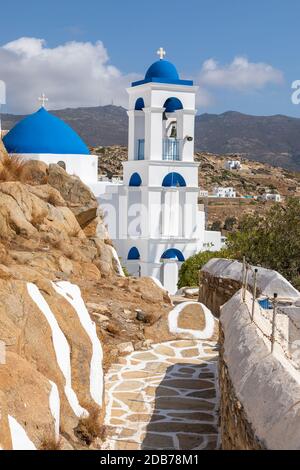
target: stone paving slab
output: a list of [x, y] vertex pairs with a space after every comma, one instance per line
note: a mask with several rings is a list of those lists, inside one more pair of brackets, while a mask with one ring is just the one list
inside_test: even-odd
[[114, 365], [106, 375], [106, 423], [110, 430], [110, 435], [106, 444], [110, 449], [121, 450], [136, 450], [141, 449], [150, 450], [190, 450], [215, 449], [219, 448], [218, 408], [219, 402], [217, 371], [218, 348], [216, 342], [212, 341], [181, 340], [173, 341], [152, 345], [151, 351], [143, 352], [135, 352], [122, 359], [121, 364]]

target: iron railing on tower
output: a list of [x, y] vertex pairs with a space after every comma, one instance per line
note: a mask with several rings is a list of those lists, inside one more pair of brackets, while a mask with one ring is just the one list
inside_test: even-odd
[[168, 139], [163, 139], [163, 146], [162, 159], [165, 160], [178, 161], [179, 159], [180, 144], [180, 140], [175, 138], [166, 138]]
[[[181, 140], [174, 138], [166, 138], [168, 139], [163, 139], [162, 144], [162, 158], [163, 160], [174, 161], [179, 161], [180, 159], [180, 152]], [[138, 139], [137, 154], [137, 159], [140, 160], [144, 160], [145, 156], [145, 139]]]

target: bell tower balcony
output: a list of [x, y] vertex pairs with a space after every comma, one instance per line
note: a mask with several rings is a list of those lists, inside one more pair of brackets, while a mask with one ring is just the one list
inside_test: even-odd
[[[180, 161], [180, 151], [182, 147], [182, 139], [172, 138], [166, 138], [162, 140], [162, 160], [175, 161]], [[138, 139], [137, 146], [137, 155], [136, 160], [145, 160], [145, 139]]]

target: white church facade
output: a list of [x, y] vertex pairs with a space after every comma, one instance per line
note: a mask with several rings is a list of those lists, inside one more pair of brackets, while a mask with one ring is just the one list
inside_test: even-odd
[[3, 142], [10, 154], [17, 154], [26, 159], [35, 159], [50, 163], [58, 163], [65, 168], [68, 173], [79, 176], [94, 192], [103, 208], [108, 229], [122, 263], [132, 275], [151, 276], [161, 282], [170, 293], [174, 294], [177, 290], [178, 272], [183, 261], [198, 252], [210, 249], [214, 251], [221, 249], [221, 233], [205, 230], [205, 212], [198, 209], [198, 163], [194, 162], [194, 148], [195, 100], [197, 88], [191, 80], [181, 80], [175, 66], [164, 58], [164, 51], [160, 48], [159, 53], [160, 59], [152, 64], [147, 71], [144, 79], [133, 83], [128, 90], [129, 98], [128, 116], [129, 120], [128, 145], [128, 161], [123, 163], [123, 184], [104, 183], [98, 182], [98, 166], [97, 157], [90, 154], [89, 149], [76, 133], [65, 123], [45, 110], [43, 97], [42, 107], [35, 113], [22, 120], [4, 137]]

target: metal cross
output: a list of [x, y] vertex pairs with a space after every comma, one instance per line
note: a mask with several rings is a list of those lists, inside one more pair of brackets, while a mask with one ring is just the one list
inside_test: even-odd
[[157, 52], [158, 56], [159, 54], [160, 60], [164, 59], [165, 54], [166, 56], [166, 51], [162, 48], [164, 47], [160, 47]]
[[41, 103], [42, 107], [45, 107], [46, 102], [48, 102], [48, 99], [44, 93], [42, 93], [42, 94], [38, 99]]

